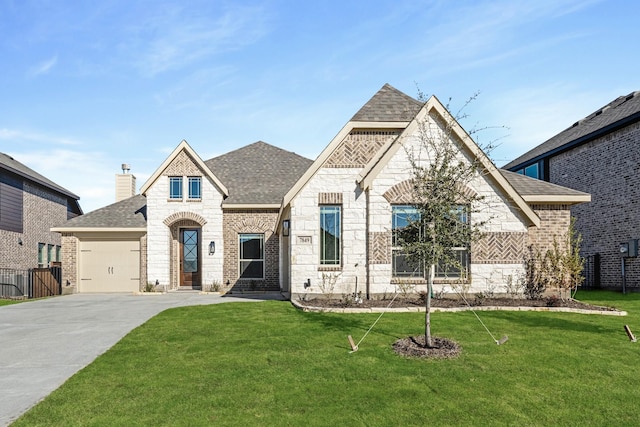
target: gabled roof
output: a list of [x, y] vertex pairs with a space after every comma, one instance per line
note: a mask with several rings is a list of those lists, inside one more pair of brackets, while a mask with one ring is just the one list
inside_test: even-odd
[[640, 91], [636, 91], [625, 96], [621, 96], [571, 126], [538, 146], [505, 165], [505, 169], [513, 170], [534, 162], [577, 145], [582, 144], [640, 120]]
[[249, 145], [206, 161], [205, 163], [227, 187], [229, 192], [228, 198], [223, 202], [223, 206], [228, 207], [235, 205], [272, 205], [276, 208], [279, 208], [285, 193], [290, 189], [313, 162], [309, 159], [266, 143], [261, 140]]
[[364, 122], [406, 122], [412, 120], [422, 107], [423, 103], [407, 95], [387, 83], [352, 117], [351, 121]]
[[146, 195], [146, 192], [157, 179], [161, 176], [163, 172], [172, 162], [178, 154], [184, 150], [204, 173], [211, 179], [213, 183], [217, 186], [224, 197], [229, 195], [227, 188], [222, 183], [211, 171], [197, 154], [185, 140], [182, 140], [180, 144], [176, 148], [165, 160], [161, 165], [145, 183], [141, 189], [141, 194]]
[[587, 202], [591, 201], [591, 195], [583, 192], [529, 177], [528, 176], [501, 169], [500, 172], [527, 203], [554, 203], [571, 204]]
[[[380, 89], [338, 133], [325, 148], [311, 165], [284, 196], [281, 208], [281, 215], [283, 210], [322, 166], [350, 132], [355, 128], [372, 129], [403, 129], [408, 125], [423, 104], [402, 93], [387, 83]], [[415, 111], [411, 117], [408, 115], [411, 111]]]
[[4, 153], [0, 153], [0, 168], [1, 168], [18, 175], [26, 179], [72, 199], [79, 200], [79, 196], [62, 187], [16, 160], [12, 157]]
[[462, 148], [466, 150], [470, 156], [478, 160], [491, 179], [514, 203], [517, 207], [533, 225], [540, 226], [540, 219], [523, 198], [504, 177], [493, 163], [459, 124], [439, 100], [435, 96], [431, 96], [420, 111], [397, 139], [388, 142], [360, 173], [357, 180], [363, 191], [370, 187], [374, 179], [401, 147], [401, 141], [405, 136], [412, 135], [417, 132], [421, 123], [428, 119], [429, 115], [434, 115], [445, 122], [452, 124], [452, 136], [457, 137], [462, 144]]
[[142, 195], [136, 195], [134, 196], [74, 218], [71, 219], [62, 226], [52, 228], [52, 231], [61, 232], [74, 231], [72, 232], [85, 231], [91, 231], [108, 228], [108, 231], [142, 231], [146, 230], [146, 197]]

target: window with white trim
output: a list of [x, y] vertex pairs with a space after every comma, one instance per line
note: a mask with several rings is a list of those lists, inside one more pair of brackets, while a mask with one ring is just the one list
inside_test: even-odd
[[169, 199], [174, 200], [182, 200], [183, 196], [183, 178], [179, 176], [170, 176], [169, 179]]
[[193, 200], [201, 199], [201, 177], [188, 177], [188, 199]]
[[[400, 278], [421, 278], [425, 277], [426, 266], [422, 263], [418, 266], [409, 263], [398, 242], [398, 235], [397, 231], [405, 227], [410, 223], [419, 219], [420, 215], [419, 211], [414, 207], [407, 205], [396, 205], [392, 207], [392, 276]], [[461, 266], [438, 263], [435, 268], [435, 277], [442, 279], [456, 279], [467, 276], [469, 265], [469, 246], [468, 242], [460, 242], [460, 246], [452, 247]], [[457, 216], [459, 221], [466, 224], [469, 219], [467, 207], [461, 205], [456, 208], [453, 214]]]
[[341, 206], [337, 205], [324, 205], [320, 207], [320, 265], [330, 265], [339, 266], [341, 263]]
[[264, 279], [264, 234], [239, 234], [239, 277], [242, 279]]

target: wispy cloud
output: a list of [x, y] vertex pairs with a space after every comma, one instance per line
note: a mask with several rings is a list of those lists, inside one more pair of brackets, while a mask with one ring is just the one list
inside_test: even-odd
[[122, 44], [122, 48], [129, 51], [129, 54], [136, 57], [136, 65], [142, 74], [152, 76], [169, 70], [181, 68], [218, 53], [236, 50], [257, 41], [267, 32], [268, 12], [260, 6], [249, 6], [241, 5], [208, 14], [193, 15], [188, 8], [179, 6], [160, 8], [158, 13], [132, 29], [131, 43]]
[[49, 59], [38, 64], [30, 69], [29, 74], [31, 77], [35, 77], [49, 73], [58, 62], [58, 57], [59, 56], [55, 55]]
[[37, 142], [45, 144], [60, 145], [79, 145], [78, 141], [70, 138], [60, 136], [28, 131], [4, 128], [0, 128], [0, 140], [4, 140], [11, 141], [17, 144], [21, 142]]
[[[530, 28], [536, 28], [538, 22], [548, 22], [579, 11], [602, 0], [583, 1], [579, 0], [541, 0], [537, 2], [504, 0], [492, 2], [480, 2], [464, 7], [445, 9], [441, 21], [432, 26], [428, 26], [424, 36], [429, 42], [414, 52], [414, 57], [440, 64], [447, 73], [454, 62], [460, 67], [471, 68], [498, 62], [510, 57], [527, 53], [545, 46], [556, 44], [567, 37], [578, 37], [582, 35], [577, 34], [561, 37], [554, 33], [544, 34]], [[528, 37], [528, 31], [536, 36]]]

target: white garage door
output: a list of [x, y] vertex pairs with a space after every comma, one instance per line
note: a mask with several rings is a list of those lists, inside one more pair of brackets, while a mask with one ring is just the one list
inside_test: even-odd
[[81, 241], [79, 258], [80, 274], [80, 287], [79, 292], [87, 293], [94, 292], [131, 292], [139, 290], [140, 264], [140, 245], [138, 240], [131, 241]]

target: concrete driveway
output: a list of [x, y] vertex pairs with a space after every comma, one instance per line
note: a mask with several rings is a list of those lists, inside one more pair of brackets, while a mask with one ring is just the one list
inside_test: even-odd
[[6, 426], [61, 385], [70, 377], [116, 343], [130, 331], [165, 309], [182, 306], [212, 304], [237, 301], [258, 301], [266, 299], [281, 299], [280, 295], [263, 295], [253, 298], [225, 297], [215, 294], [207, 294], [174, 292], [160, 295], [104, 294], [78, 294], [63, 296], [0, 307], [0, 426]]

